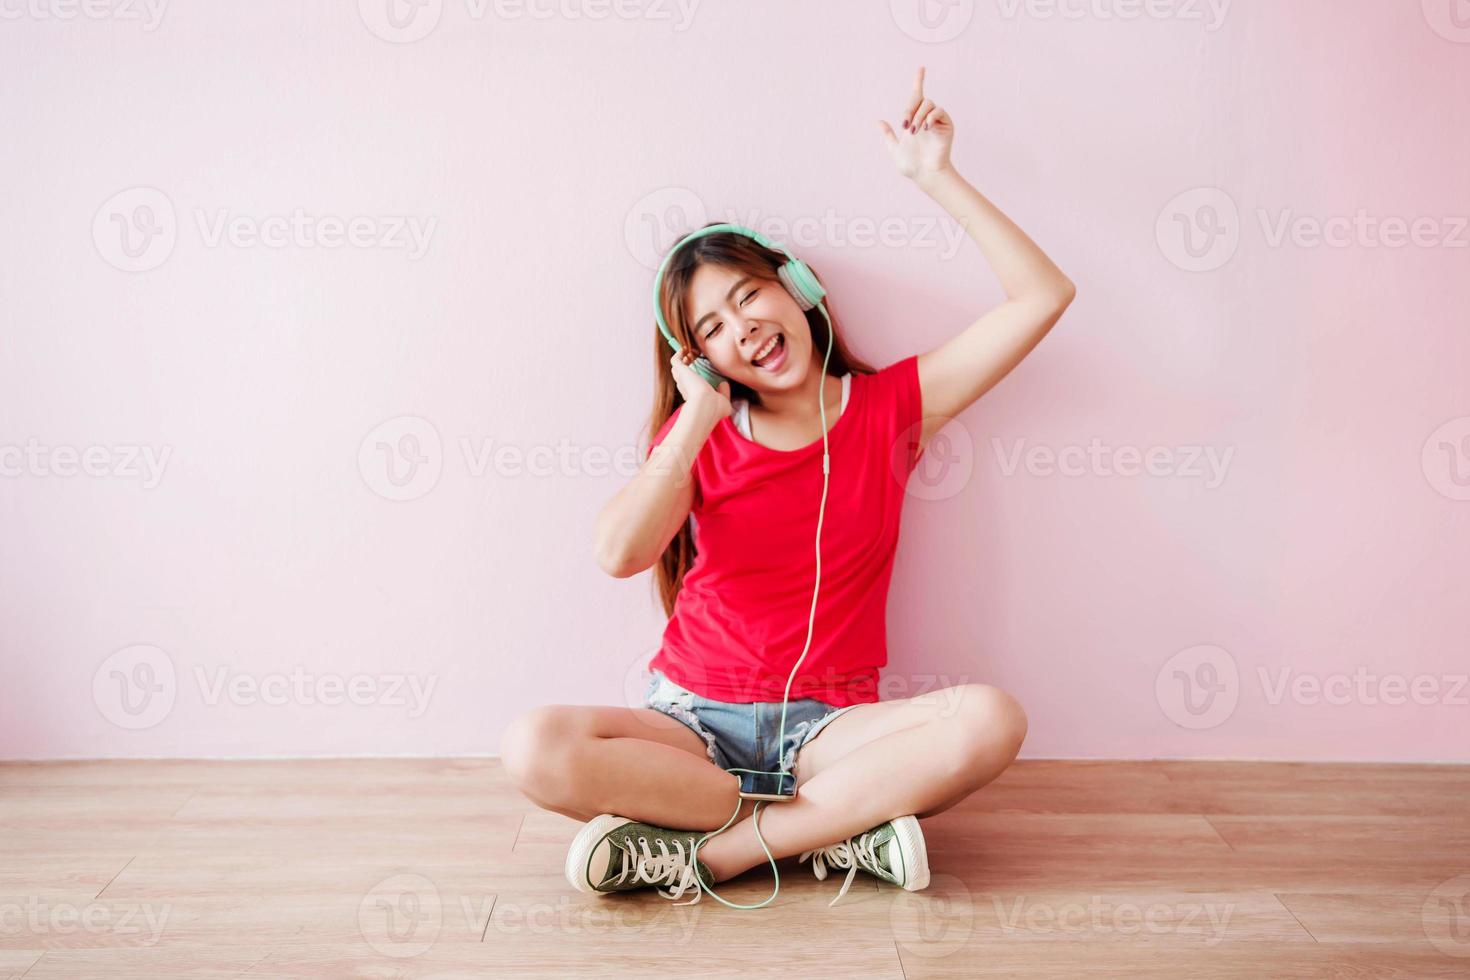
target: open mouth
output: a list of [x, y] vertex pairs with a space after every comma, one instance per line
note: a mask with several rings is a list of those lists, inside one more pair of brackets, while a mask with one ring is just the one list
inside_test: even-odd
[[786, 343], [784, 334], [777, 334], [773, 340], [767, 343], [757, 357], [751, 361], [756, 366], [769, 371], [778, 371], [784, 363], [786, 356]]

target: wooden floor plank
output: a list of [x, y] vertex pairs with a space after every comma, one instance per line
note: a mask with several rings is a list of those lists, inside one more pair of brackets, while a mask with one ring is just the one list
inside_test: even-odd
[[26, 949], [18, 949], [12, 950], [0, 949], [0, 978], [7, 980], [17, 980], [33, 967], [43, 954], [44, 950]]
[[1464, 963], [1419, 946], [1326, 946], [1321, 944], [1264, 942], [1191, 949], [1164, 947], [1141, 938], [1134, 944], [1102, 945], [1083, 941], [1050, 943], [1043, 951], [1032, 944], [999, 944], [969, 947], [941, 956], [927, 958], [904, 951], [900, 954], [906, 980], [958, 980], [977, 977], [1002, 977], [1020, 980], [1055, 980], [1059, 978], [1125, 978], [1129, 980], [1329, 980], [1465, 980]]
[[[0, 764], [0, 977], [255, 977], [638, 976], [693, 964], [709, 976], [976, 977], [1470, 977], [1470, 767], [1216, 762], [1023, 761], [964, 803], [922, 823], [935, 878], [928, 889], [910, 894], [861, 873], [837, 907], [828, 907], [846, 872], [819, 881], [793, 857], [779, 862], [780, 893], [761, 910], [731, 910], [710, 896], [681, 907], [649, 890], [610, 896], [580, 896], [564, 880], [561, 863], [580, 823], [536, 807], [512, 787], [497, 759], [338, 759], [236, 762], [170, 761]], [[753, 906], [772, 894], [772, 871], [763, 865], [716, 888], [726, 901]]]

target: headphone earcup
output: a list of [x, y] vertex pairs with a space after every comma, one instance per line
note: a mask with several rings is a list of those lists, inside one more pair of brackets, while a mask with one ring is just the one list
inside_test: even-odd
[[710, 361], [704, 356], [698, 356], [690, 365], [693, 370], [713, 387], [718, 389], [721, 383], [726, 382], [726, 378], [715, 371]]
[[803, 310], [811, 310], [826, 296], [826, 290], [803, 260], [794, 258], [779, 267], [778, 274], [782, 282]]

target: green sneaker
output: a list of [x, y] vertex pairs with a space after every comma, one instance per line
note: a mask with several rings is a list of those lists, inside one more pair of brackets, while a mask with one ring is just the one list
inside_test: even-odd
[[566, 876], [574, 888], [583, 893], [602, 894], [654, 886], [668, 886], [668, 891], [659, 888], [659, 895], [676, 900], [692, 888], [695, 897], [681, 905], [694, 904], [702, 898], [700, 883], [712, 889], [714, 882], [712, 874], [703, 862], [693, 857], [694, 844], [705, 836], [705, 832], [672, 830], [630, 820], [610, 814], [602, 814], [587, 823], [572, 842], [566, 860]]
[[918, 821], [913, 815], [905, 815], [835, 844], [803, 852], [797, 862], [813, 857], [812, 867], [816, 878], [822, 880], [828, 875], [827, 865], [848, 869], [847, 879], [829, 907], [841, 899], [848, 889], [859, 867], [881, 879], [910, 891], [922, 890], [929, 884], [930, 874], [925, 843]]

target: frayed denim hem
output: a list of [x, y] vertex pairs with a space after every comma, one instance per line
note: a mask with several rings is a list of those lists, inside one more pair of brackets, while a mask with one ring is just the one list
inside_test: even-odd
[[703, 726], [696, 715], [690, 708], [690, 699], [688, 694], [672, 699], [654, 701], [649, 699], [646, 706], [663, 712], [680, 721], [693, 730], [705, 740], [707, 757], [712, 764], [719, 766], [716, 747], [716, 737]]
[[788, 737], [796, 739], [783, 757], [781, 764], [782, 771], [794, 773], [797, 753], [829, 723], [857, 705], [850, 705], [838, 709], [818, 719], [812, 719], [801, 723], [792, 730]]

